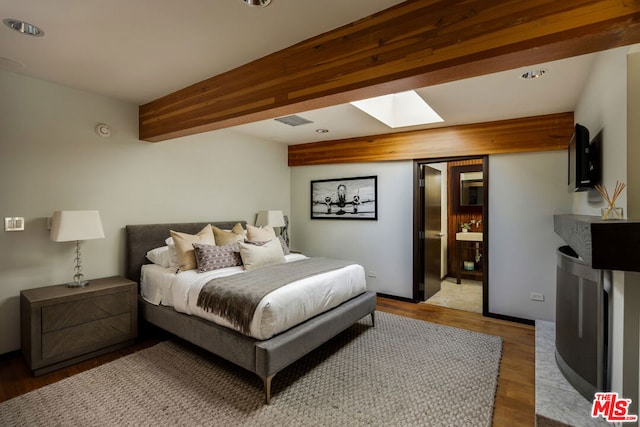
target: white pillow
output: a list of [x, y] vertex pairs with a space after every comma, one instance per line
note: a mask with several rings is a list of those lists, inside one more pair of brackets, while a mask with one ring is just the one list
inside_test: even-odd
[[280, 242], [278, 239], [274, 239], [261, 246], [239, 242], [240, 253], [245, 270], [252, 270], [269, 265], [278, 264], [286, 262]]
[[147, 252], [146, 257], [149, 261], [155, 264], [166, 268], [171, 266], [171, 261], [170, 250], [168, 246], [163, 246], [151, 250]]
[[169, 251], [170, 261], [170, 267], [174, 268], [178, 268], [179, 266], [177, 251], [172, 237], [170, 237], [165, 240], [165, 242], [167, 245]]

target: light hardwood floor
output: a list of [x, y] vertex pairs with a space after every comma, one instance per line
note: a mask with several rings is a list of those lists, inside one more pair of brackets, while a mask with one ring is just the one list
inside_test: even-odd
[[[479, 314], [424, 304], [416, 304], [378, 297], [377, 310], [413, 318], [503, 337], [503, 349], [493, 421], [493, 426], [535, 426], [535, 328], [531, 326], [483, 317]], [[41, 387], [158, 343], [166, 337], [156, 334], [143, 334], [143, 338], [133, 346], [37, 377], [33, 377], [22, 357], [16, 354], [0, 358], [0, 402]]]

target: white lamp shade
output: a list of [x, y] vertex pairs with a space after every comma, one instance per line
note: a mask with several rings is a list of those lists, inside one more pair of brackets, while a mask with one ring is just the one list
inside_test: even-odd
[[265, 226], [267, 225], [273, 227], [284, 227], [285, 223], [283, 213], [283, 211], [271, 210], [258, 211], [256, 222], [256, 226]]
[[75, 211], [55, 211], [53, 215], [51, 227], [51, 240], [58, 242], [87, 240], [103, 238], [105, 237], [99, 213], [97, 210], [77, 210]]

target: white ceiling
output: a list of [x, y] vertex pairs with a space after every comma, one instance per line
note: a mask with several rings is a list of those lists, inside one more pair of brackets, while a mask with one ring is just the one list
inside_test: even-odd
[[[248, 7], [240, 0], [0, 0], [0, 18], [20, 19], [40, 27], [45, 33], [44, 37], [27, 37], [0, 25], [0, 68], [79, 89], [93, 92], [140, 105], [189, 85], [229, 70], [298, 42], [367, 16], [402, 2], [398, 0], [275, 0], [266, 8]], [[544, 64], [532, 64], [550, 70], [543, 78], [526, 81], [518, 77], [527, 69], [521, 69], [419, 89], [419, 93], [445, 121], [431, 126], [390, 129], [349, 104], [298, 113], [315, 123], [293, 127], [271, 120], [233, 127], [234, 131], [288, 144], [292, 144], [521, 117], [560, 112], [573, 111], [592, 64], [593, 54]], [[328, 129], [329, 133], [317, 133], [315, 129]]]
[[[413, 130], [491, 121], [573, 111], [591, 68], [595, 55], [591, 54], [538, 65], [548, 70], [546, 75], [537, 79], [525, 80], [520, 77], [528, 68], [502, 72], [419, 89], [417, 91], [445, 121], [428, 125], [392, 129], [374, 119], [350, 104], [346, 104], [304, 112], [296, 114], [314, 123], [291, 127], [272, 119], [235, 127], [236, 131], [292, 145], [302, 143], [408, 131]], [[315, 129], [328, 129], [329, 133], [317, 133]]]

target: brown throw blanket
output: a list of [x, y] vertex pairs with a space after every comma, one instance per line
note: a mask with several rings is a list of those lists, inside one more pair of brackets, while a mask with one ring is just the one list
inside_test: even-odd
[[213, 279], [203, 286], [198, 297], [197, 306], [215, 314], [224, 317], [245, 334], [249, 334], [250, 324], [254, 313], [262, 298], [270, 292], [292, 282], [354, 264], [353, 262], [323, 258], [309, 258], [303, 260], [268, 266], [254, 270], [230, 276]]

